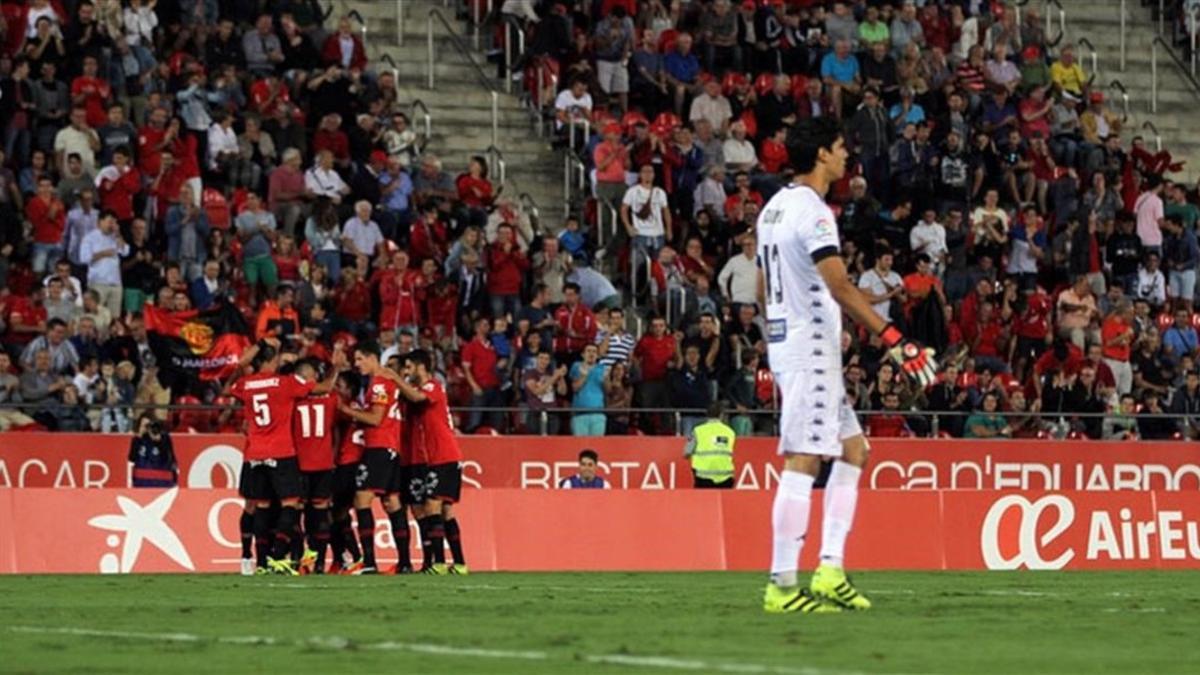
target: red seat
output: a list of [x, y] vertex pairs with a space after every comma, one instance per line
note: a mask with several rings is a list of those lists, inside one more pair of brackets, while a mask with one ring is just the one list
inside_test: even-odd
[[228, 230], [232, 222], [230, 205], [222, 192], [212, 188], [204, 188], [202, 195], [202, 207], [207, 215], [211, 227], [223, 230]]
[[678, 116], [671, 112], [664, 112], [657, 115], [652, 126], [664, 128], [672, 132], [682, 126], [682, 122]]
[[747, 82], [747, 78], [745, 74], [737, 72], [731, 71], [726, 73], [722, 81], [722, 90], [724, 95], [728, 96], [733, 93], [734, 89], [738, 86]]
[[759, 96], [767, 95], [774, 87], [775, 75], [768, 73], [763, 73], [758, 76], [755, 81], [755, 89]]

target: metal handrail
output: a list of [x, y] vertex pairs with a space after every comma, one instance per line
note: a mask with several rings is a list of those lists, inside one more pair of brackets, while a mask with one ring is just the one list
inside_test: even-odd
[[426, 143], [430, 141], [432, 137], [432, 115], [426, 104], [420, 99], [414, 99], [411, 104], [412, 116], [416, 117], [418, 110], [420, 110], [423, 117]]
[[1124, 73], [1126, 69], [1126, 51], [1127, 13], [1127, 0], [1121, 0], [1119, 7], [1119, 70]]
[[360, 25], [361, 38], [364, 44], [366, 44], [368, 32], [368, 24], [359, 12], [355, 9], [351, 9], [346, 14], [347, 18], [355, 19]]
[[399, 69], [395, 61], [390, 54], [385, 53], [379, 57], [379, 61], [389, 66], [393, 76], [394, 81], [399, 89]]
[[434, 67], [436, 58], [435, 54], [434, 23], [435, 18], [444, 27], [451, 42], [460, 54], [464, 56], [472, 67], [480, 83], [486, 90], [494, 92], [498, 90], [494, 79], [487, 76], [481, 65], [477, 63], [472, 52], [465, 44], [439, 9], [435, 7], [428, 10], [427, 18], [427, 89], [435, 89], [435, 74]]
[[522, 207], [527, 210], [536, 229], [540, 229], [540, 209], [535, 199], [528, 192], [523, 192], [518, 195], [518, 204]]
[[[1066, 33], [1066, 12], [1059, 0], [1049, 0], [1045, 4], [1046, 13], [1045, 22], [1046, 20], [1045, 31], [1047, 38], [1047, 47], [1055, 47], [1064, 37]], [[1058, 36], [1052, 40], [1049, 38], [1053, 23], [1053, 15], [1049, 8], [1053, 6], [1058, 8], [1059, 30]]]
[[[1160, 34], [1153, 39], [1151, 45], [1151, 86], [1150, 111], [1156, 114], [1158, 110], [1158, 49], [1160, 45], [1170, 53], [1170, 45], [1164, 40]], [[1162, 7], [1162, 0], [1159, 0], [1160, 4], [1160, 12]]]
[[630, 270], [630, 307], [635, 310], [637, 309], [637, 297], [638, 293], [637, 280], [637, 275], [639, 252], [646, 262], [646, 284], [649, 285], [650, 280], [652, 261], [648, 253], [638, 248], [631, 246], [629, 258]]
[[586, 116], [580, 119], [572, 117], [568, 119], [568, 138], [569, 149], [573, 154], [576, 150], [576, 137], [574, 130], [576, 126], [583, 126], [584, 133], [583, 146], [586, 147], [587, 142], [591, 137], [591, 120]]
[[1096, 78], [1098, 71], [1098, 51], [1090, 41], [1086, 38], [1080, 38], [1077, 42], [1078, 46], [1088, 49], [1091, 63], [1091, 74], [1086, 85], [1089, 89]]
[[506, 25], [504, 36], [504, 44], [505, 84], [506, 92], [511, 93], [512, 87], [512, 75], [513, 57], [511, 41], [508, 36], [515, 31], [517, 37], [518, 47], [516, 56], [519, 57], [525, 53], [525, 35], [524, 28], [515, 17], [502, 14], [502, 18]]
[[491, 91], [491, 141], [493, 146], [498, 145], [499, 141], [499, 94], [495, 91]]
[[618, 209], [610, 200], [604, 199], [598, 199], [597, 232], [597, 249], [604, 249], [606, 244], [605, 238], [607, 234], [607, 229], [600, 215], [601, 211], [608, 214], [610, 218], [609, 222], [614, 229], [613, 233], [615, 238], [617, 230], [620, 226]]
[[1130, 97], [1126, 88], [1120, 80], [1115, 79], [1110, 82], [1109, 87], [1117, 89], [1122, 99], [1123, 105], [1123, 110], [1122, 123], [1126, 123], [1129, 117], [1130, 101]]
[[498, 181], [501, 186], [506, 182], [506, 163], [501, 150], [494, 144], [488, 147], [485, 151], [485, 155], [489, 165], [488, 169], [490, 174], [498, 177]]
[[563, 207], [563, 215], [564, 219], [570, 216], [572, 205], [572, 184], [576, 182], [575, 176], [578, 172], [578, 179], [577, 183], [579, 192], [582, 193], [586, 184], [586, 167], [574, 153], [564, 153], [564, 165], [563, 186], [564, 190]]
[[479, 51], [481, 42], [481, 27], [492, 14], [493, 6], [492, 0], [486, 0], [486, 12], [481, 18], [480, 13], [480, 3], [472, 0], [471, 4], [472, 14], [472, 35], [475, 49]]
[[1197, 57], [1196, 53], [1198, 44], [1197, 40], [1198, 24], [1200, 24], [1200, 6], [1194, 6], [1190, 17], [1188, 29], [1189, 41], [1190, 73], [1193, 78], [1196, 78], [1197, 66]]
[[1141, 129], [1149, 131], [1153, 134], [1157, 153], [1162, 151], [1162, 139], [1161, 135], [1152, 121], [1148, 120], [1142, 122]]

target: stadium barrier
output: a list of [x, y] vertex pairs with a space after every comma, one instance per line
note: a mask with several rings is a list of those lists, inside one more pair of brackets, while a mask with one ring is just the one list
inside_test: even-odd
[[[1200, 494], [1193, 492], [1030, 492], [955, 490], [922, 491], [878, 490], [861, 493], [854, 534], [847, 545], [847, 566], [856, 569], [933, 570], [1094, 569], [1200, 569]], [[458, 506], [465, 550], [473, 570], [544, 571], [765, 570], [769, 562], [771, 494], [763, 491], [549, 491], [499, 489], [474, 491]], [[231, 490], [172, 490], [108, 490], [0, 489], [0, 573], [234, 572], [238, 567], [240, 499]], [[817, 494], [802, 566], [811, 570], [820, 546], [821, 497]], [[394, 539], [381, 512], [375, 536], [382, 564], [395, 561]]]
[[[1027, 440], [888, 439], [872, 439], [872, 457], [862, 488], [878, 489], [1108, 490], [1200, 491], [1200, 454], [1195, 443]], [[605, 437], [465, 436], [460, 439], [465, 456], [464, 485], [468, 488], [550, 489], [575, 472], [579, 450], [592, 447], [600, 454], [600, 473], [617, 489], [668, 490], [691, 488], [690, 464], [682, 456], [684, 440], [677, 437], [618, 436]], [[127, 435], [29, 432], [0, 434], [0, 488], [123, 488], [131, 486]], [[190, 488], [234, 488], [238, 484], [244, 439], [241, 435], [176, 434], [172, 438], [180, 469], [179, 485]], [[735, 453], [737, 489], [749, 491], [772, 490], [778, 481], [780, 466], [773, 437], [739, 438]]]

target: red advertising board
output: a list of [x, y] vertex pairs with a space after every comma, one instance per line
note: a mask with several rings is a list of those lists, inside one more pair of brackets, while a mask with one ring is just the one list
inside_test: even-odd
[[[847, 566], [857, 569], [981, 570], [986, 569], [1200, 569], [1200, 492], [1064, 492], [875, 490], [860, 494], [858, 517], [847, 550]], [[771, 548], [771, 494], [763, 491], [568, 491], [492, 489], [470, 492], [458, 509], [465, 549], [475, 570], [766, 570]], [[234, 572], [238, 565], [240, 500], [229, 490], [175, 490], [112, 490], [0, 489], [0, 573]], [[801, 564], [811, 570], [820, 547], [820, 503], [818, 495]], [[379, 514], [376, 537], [381, 561], [394, 560], [394, 541], [386, 519]]]
[[[1184, 442], [986, 441], [907, 439], [876, 439], [862, 488], [1107, 491], [1112, 490], [1200, 491], [1200, 444]], [[601, 455], [601, 473], [618, 489], [666, 490], [691, 487], [691, 473], [682, 455], [683, 439], [668, 437], [516, 437], [471, 436], [460, 438], [465, 453], [464, 478], [466, 487], [548, 489], [575, 471], [578, 451], [592, 447]], [[0, 487], [64, 487], [119, 488], [129, 486], [128, 437], [117, 435], [50, 433], [0, 433]], [[181, 470], [180, 484], [192, 488], [236, 487], [244, 439], [237, 435], [175, 435], [173, 439]], [[775, 488], [780, 464], [775, 454], [775, 438], [740, 438], [736, 450], [738, 489], [754, 491]]]

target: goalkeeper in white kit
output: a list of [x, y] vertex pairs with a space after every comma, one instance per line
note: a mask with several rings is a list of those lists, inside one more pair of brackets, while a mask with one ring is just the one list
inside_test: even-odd
[[[870, 450], [854, 412], [845, 398], [840, 341], [843, 311], [883, 341], [889, 357], [922, 388], [931, 383], [937, 370], [932, 350], [905, 338], [898, 329], [875, 314], [867, 299], [850, 280], [840, 254], [836, 219], [824, 200], [829, 187], [844, 176], [848, 154], [837, 120], [820, 118], [801, 121], [788, 144], [789, 159], [796, 173], [795, 180], [772, 197], [758, 218], [759, 301], [766, 309], [769, 364], [782, 393], [779, 451], [786, 459], [772, 510], [773, 550], [770, 579], [764, 594], [764, 609], [769, 612], [823, 612], [870, 608], [871, 604], [850, 582], [843, 569], [845, 543], [853, 522], [859, 480]], [[799, 556], [808, 530], [812, 489], [823, 458], [835, 459], [824, 494], [820, 563], [807, 588], [798, 583]]]

